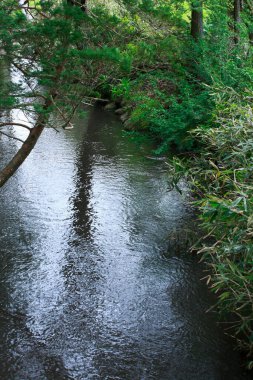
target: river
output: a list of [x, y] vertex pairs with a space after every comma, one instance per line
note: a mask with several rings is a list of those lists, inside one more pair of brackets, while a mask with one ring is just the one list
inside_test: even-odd
[[[0, 380], [7, 380], [152, 380], [231, 380], [250, 379], [242, 370], [239, 354], [234, 351], [230, 340], [226, 338], [214, 314], [205, 312], [215, 302], [201, 279], [204, 275], [197, 258], [187, 252], [183, 245], [171, 240], [175, 230], [177, 238], [183, 240], [186, 226], [192, 223], [191, 215], [184, 199], [175, 191], [169, 191], [167, 169], [165, 162], [148, 159], [150, 147], [144, 142], [138, 144], [122, 134], [120, 122], [116, 116], [96, 106], [76, 122], [73, 130], [56, 132], [50, 128], [45, 131], [34, 150], [20, 169], [0, 192], [0, 257], [1, 261], [0, 294]], [[19, 143], [2, 137], [0, 141], [0, 157], [1, 163], [12, 155]]]

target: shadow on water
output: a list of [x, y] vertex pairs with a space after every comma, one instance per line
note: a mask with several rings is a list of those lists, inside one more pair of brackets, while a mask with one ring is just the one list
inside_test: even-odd
[[[17, 174], [0, 193], [1, 211], [0, 227], [1, 235], [0, 257], [2, 266], [0, 286], [1, 295], [0, 330], [1, 347], [0, 379], [5, 380], [68, 380], [98, 379], [133, 380], [179, 380], [183, 379], [204, 380], [230, 380], [250, 379], [240, 366], [240, 358], [218, 326], [214, 315], [204, 313], [214, 301], [200, 279], [204, 275], [195, 257], [186, 252], [183, 244], [174, 244], [172, 237], [174, 229], [184, 238], [185, 227], [192, 224], [192, 216], [178, 193], [168, 191], [166, 166], [163, 161], [147, 160], [151, 147], [137, 144], [122, 136], [120, 123], [115, 116], [98, 108], [90, 110], [87, 119], [77, 120], [74, 130], [57, 134], [52, 130], [47, 130], [34, 151]], [[6, 158], [16, 149], [15, 143], [10, 145], [0, 141], [0, 148]]]

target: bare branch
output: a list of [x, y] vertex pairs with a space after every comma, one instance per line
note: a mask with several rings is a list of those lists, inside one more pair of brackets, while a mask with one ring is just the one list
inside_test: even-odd
[[56, 127], [52, 126], [49, 127], [53, 129], [54, 129], [56, 133], [59, 133], [59, 131]]
[[96, 97], [93, 97], [85, 96], [85, 99], [90, 99], [94, 101], [107, 102], [109, 102], [109, 99], [100, 98]]
[[26, 71], [18, 64], [13, 61], [12, 60], [12, 65], [17, 69], [26, 77], [31, 77], [31, 74]]
[[25, 141], [14, 136], [12, 136], [4, 132], [0, 131], [0, 135], [1, 134], [9, 138], [14, 139], [23, 143], [25, 142]]
[[0, 123], [0, 127], [11, 126], [19, 126], [24, 128], [30, 131], [31, 131], [32, 128], [31, 128], [24, 124], [20, 123], [11, 122], [7, 122], [5, 123]]
[[66, 116], [56, 104], [54, 101], [53, 97], [52, 100], [52, 104], [55, 106], [58, 111], [64, 122], [64, 124], [59, 127], [63, 129], [70, 124], [71, 119], [73, 118], [75, 114], [77, 109], [81, 103], [81, 99], [79, 102], [78, 101], [74, 107], [73, 105], [73, 110], [69, 116], [67, 118]]
[[29, 93], [25, 94], [27, 93], [21, 94], [12, 94], [12, 96], [24, 98], [38, 98], [40, 97], [45, 100], [46, 98], [43, 94], [34, 92], [35, 93]]
[[55, 106], [63, 120], [64, 122], [68, 124], [69, 121], [68, 120], [64, 114], [54, 101], [54, 100], [51, 96], [51, 100], [54, 106]]
[[19, 5], [18, 8], [23, 10], [23, 11], [27, 13], [33, 18], [34, 18], [34, 16], [31, 11], [36, 11], [37, 14], [45, 18], [49, 18], [49, 16], [47, 15], [36, 7], [37, 6], [31, 6], [23, 4], [24, 5]]

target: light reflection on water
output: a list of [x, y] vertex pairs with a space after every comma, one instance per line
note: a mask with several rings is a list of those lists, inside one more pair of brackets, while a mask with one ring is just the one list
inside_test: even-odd
[[[1, 273], [1, 308], [13, 314], [8, 318], [0, 313], [1, 357], [0, 379], [37, 379], [135, 379], [199, 379], [248, 379], [240, 368], [239, 358], [216, 324], [215, 317], [204, 313], [213, 301], [199, 279], [202, 273], [194, 258], [183, 252], [177, 253], [170, 249], [166, 256], [168, 231], [191, 222], [187, 209], [178, 193], [167, 191], [166, 167], [163, 162], [145, 159], [150, 148], [137, 145], [121, 135], [119, 122], [114, 116], [96, 108], [90, 112], [88, 120], [79, 120], [74, 130], [57, 134], [52, 130], [46, 130], [29, 158], [1, 192], [0, 252], [3, 269]], [[6, 158], [16, 150], [16, 142], [7, 145], [6, 141], [0, 140], [0, 150]]]

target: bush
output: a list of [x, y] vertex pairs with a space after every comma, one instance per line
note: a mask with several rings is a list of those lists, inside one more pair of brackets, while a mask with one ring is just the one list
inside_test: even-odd
[[131, 124], [136, 131], [143, 131], [148, 134], [157, 141], [156, 154], [168, 152], [171, 146], [176, 147], [178, 151], [192, 148], [194, 140], [188, 131], [199, 125], [206, 123], [210, 115], [210, 111], [212, 108], [212, 102], [204, 86], [200, 89], [199, 84], [186, 78], [186, 72], [180, 73], [171, 69], [169, 72], [167, 67], [165, 71], [157, 69], [146, 74], [139, 74], [136, 80], [130, 81], [123, 80], [116, 86], [112, 90], [114, 95], [121, 96], [131, 110], [130, 119]]
[[[253, 99], [253, 91], [249, 89], [242, 94], [237, 93], [233, 89], [216, 87], [215, 89], [216, 110], [214, 118], [214, 127], [210, 129], [197, 128], [192, 134], [200, 142], [202, 152], [183, 162], [175, 161], [175, 168], [181, 171], [183, 167], [188, 169], [188, 176], [199, 199], [195, 202], [201, 212], [200, 219], [208, 237], [199, 251], [211, 269], [211, 273], [207, 278], [212, 290], [218, 295], [217, 307], [222, 317], [227, 319], [228, 315], [233, 315], [233, 321], [228, 331], [236, 339], [240, 346], [248, 352], [249, 358], [253, 356], [253, 216], [253, 114], [251, 106]], [[253, 368], [253, 360], [248, 365]]]

